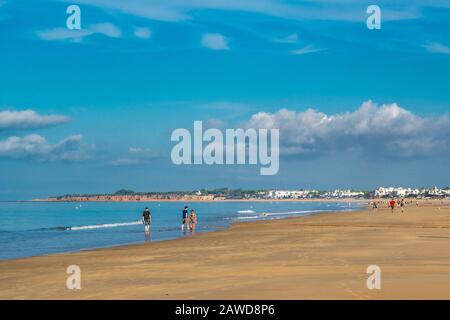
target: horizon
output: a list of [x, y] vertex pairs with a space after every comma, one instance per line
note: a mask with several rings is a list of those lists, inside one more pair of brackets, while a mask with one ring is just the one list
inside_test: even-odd
[[[396, 193], [399, 189], [404, 190], [411, 190], [428, 191], [433, 189], [444, 190], [450, 190], [450, 187], [439, 187], [435, 186], [431, 187], [422, 187], [418, 188], [404, 187], [391, 187], [393, 186], [385, 187], [381, 186], [375, 189], [353, 189], [349, 188], [333, 189], [305, 189], [301, 188], [293, 189], [281, 189], [277, 188], [261, 189], [241, 189], [243, 188], [233, 189], [225, 187], [213, 189], [205, 189], [205, 188], [190, 190], [179, 190], [157, 191], [137, 191], [125, 189], [121, 189], [111, 193], [101, 193], [79, 194], [69, 194], [51, 195], [41, 198], [14, 200], [4, 200], [4, 202], [19, 201], [28, 201], [44, 199], [49, 199], [65, 197], [82, 197], [105, 196], [122, 196], [151, 195], [155, 196], [160, 195], [172, 195], [182, 193], [186, 195], [208, 195], [216, 194], [220, 195], [229, 194], [234, 194], [238, 192], [244, 193], [248, 192], [253, 193], [284, 192], [296, 192], [300, 191], [309, 192], [327, 193], [339, 191], [344, 191], [369, 193], [373, 193], [376, 195], [377, 191], [381, 189], [396, 189]], [[384, 196], [392, 197], [391, 193]], [[351, 199], [354, 196], [350, 196]]]
[[[213, 189], [225, 185], [233, 189], [306, 189], [329, 190], [337, 189], [372, 190], [383, 185], [444, 188], [450, 185], [450, 7], [440, 1], [378, 2], [382, 12], [381, 30], [369, 30], [366, 25], [367, 5], [353, 1], [338, 3], [275, 0], [262, 6], [254, 2], [244, 5], [239, 1], [210, 3], [202, 1], [144, 3], [115, 1], [83, 0], [76, 2], [81, 9], [81, 30], [67, 30], [66, 25], [68, 2], [55, 0], [13, 2], [0, 0], [0, 71], [0, 200], [34, 199], [56, 194], [91, 194], [110, 193], [123, 188], [148, 191]], [[279, 129], [279, 170], [272, 176], [260, 176], [260, 165], [175, 165], [171, 159], [171, 134], [178, 129], [193, 130], [194, 121], [203, 121], [205, 129]]]

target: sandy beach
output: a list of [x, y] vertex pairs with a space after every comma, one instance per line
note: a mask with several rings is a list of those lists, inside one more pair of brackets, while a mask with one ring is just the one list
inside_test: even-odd
[[[410, 204], [403, 215], [398, 208], [393, 215], [384, 205], [376, 210], [369, 209], [350, 213], [325, 213], [305, 217], [234, 224], [230, 229], [161, 242], [5, 261], [0, 261], [0, 299], [7, 299], [450, 299], [450, 205], [436, 203], [421, 203], [419, 207]], [[67, 290], [66, 285], [66, 268], [70, 265], [78, 265], [81, 269], [81, 290]], [[381, 290], [369, 290], [366, 285], [367, 274], [366, 270], [369, 265], [378, 265], [381, 269]]]

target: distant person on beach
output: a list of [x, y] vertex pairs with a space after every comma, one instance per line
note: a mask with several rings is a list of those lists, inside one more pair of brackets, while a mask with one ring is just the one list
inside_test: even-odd
[[197, 218], [196, 214], [194, 210], [191, 210], [191, 212], [189, 216], [189, 227], [191, 232], [195, 232], [195, 230], [197, 222]]
[[377, 209], [378, 207], [377, 203], [374, 201], [373, 200], [372, 207], [373, 209]]
[[403, 198], [402, 198], [400, 202], [401, 212], [403, 213], [404, 212], [405, 202]]
[[145, 208], [144, 212], [143, 210], [142, 219], [144, 225], [145, 231], [145, 233], [149, 234], [148, 233], [150, 232], [151, 216], [150, 210], [147, 208]]
[[389, 206], [391, 209], [392, 214], [394, 211], [395, 205], [396, 203], [394, 199], [392, 199], [389, 203]]
[[183, 233], [185, 227], [185, 224], [187, 229], [188, 227], [188, 206], [184, 206], [184, 208], [182, 212], [182, 222], [181, 229]]

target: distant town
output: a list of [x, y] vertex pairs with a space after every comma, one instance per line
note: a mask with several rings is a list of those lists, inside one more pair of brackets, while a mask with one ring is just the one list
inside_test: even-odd
[[338, 189], [330, 191], [322, 190], [251, 190], [222, 188], [216, 189], [205, 189], [190, 191], [146, 192], [137, 192], [126, 189], [119, 190], [113, 194], [86, 194], [64, 195], [46, 198], [34, 199], [31, 201], [62, 202], [75, 202], [88, 201], [97, 202], [158, 201], [215, 201], [238, 200], [291, 200], [336, 199], [355, 199], [359, 200], [379, 198], [414, 198], [419, 199], [450, 198], [450, 188], [419, 188], [387, 187], [380, 187], [375, 190], [350, 190]]

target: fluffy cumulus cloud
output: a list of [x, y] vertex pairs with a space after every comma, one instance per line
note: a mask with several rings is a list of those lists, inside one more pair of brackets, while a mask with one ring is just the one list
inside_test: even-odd
[[62, 124], [71, 121], [69, 117], [58, 115], [41, 115], [33, 110], [22, 110], [18, 111], [14, 110], [4, 110], [0, 112], [0, 132], [6, 130], [29, 129], [33, 129], [47, 127]]
[[36, 134], [32, 134], [22, 137], [12, 136], [6, 139], [0, 141], [0, 157], [12, 158], [14, 159], [31, 158], [44, 161], [78, 161], [85, 160], [87, 156], [83, 148], [82, 143], [83, 138], [82, 135], [76, 135], [68, 137], [55, 144], [49, 143], [43, 136]]
[[227, 50], [229, 49], [228, 42], [227, 38], [226, 38], [222, 35], [218, 33], [207, 33], [202, 36], [201, 42], [202, 46], [212, 50]]
[[36, 33], [38, 37], [44, 40], [50, 41], [67, 40], [78, 42], [82, 41], [83, 38], [96, 34], [103, 35], [112, 38], [119, 38], [122, 36], [122, 32], [118, 27], [111, 23], [96, 23], [98, 24], [93, 24], [85, 28], [78, 30], [70, 30], [66, 28], [57, 28], [46, 30], [39, 31]]
[[420, 117], [394, 103], [378, 106], [370, 101], [362, 103], [360, 108], [353, 112], [330, 115], [311, 109], [301, 112], [282, 109], [275, 113], [261, 112], [253, 115], [246, 124], [247, 127], [258, 128], [280, 128], [281, 153], [287, 155], [303, 155], [324, 154], [337, 151], [359, 150], [366, 154], [382, 155], [400, 157], [430, 156], [450, 153], [450, 119], [446, 115], [438, 117]]
[[12, 135], [18, 131], [43, 128], [63, 124], [71, 120], [70, 118], [62, 115], [42, 115], [33, 110], [5, 110], [0, 112], [0, 134], [7, 136], [0, 138], [0, 158], [25, 159], [30, 159], [42, 161], [80, 161], [88, 158], [87, 151], [82, 142], [83, 138], [82, 135], [76, 135], [70, 136], [56, 143], [49, 143], [46, 138], [38, 134], [30, 134], [23, 137]]

